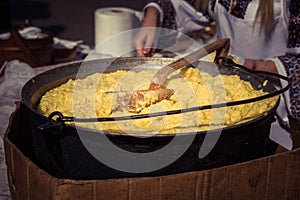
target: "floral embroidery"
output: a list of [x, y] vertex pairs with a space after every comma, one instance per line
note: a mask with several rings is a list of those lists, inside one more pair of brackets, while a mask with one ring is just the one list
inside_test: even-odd
[[175, 15], [176, 13], [171, 1], [169, 0], [148, 0], [148, 3], [152, 2], [156, 3], [160, 6], [164, 13], [164, 17], [162, 23], [162, 27], [165, 28], [173, 30], [176, 30], [177, 28], [176, 20], [175, 19]]
[[210, 1], [211, 5], [211, 9], [213, 12], [215, 7], [216, 1], [217, 0], [212, 0]]
[[[300, 60], [299, 56], [292, 55], [290, 54], [286, 54], [288, 55], [278, 57], [283, 64], [285, 68], [291, 84], [289, 91], [291, 107], [291, 114], [296, 117], [300, 117], [300, 80], [299, 76], [300, 72]], [[290, 12], [290, 17], [288, 30], [289, 32], [288, 44], [287, 47], [290, 48], [299, 48], [300, 46], [300, 1], [298, 0], [292, 0], [291, 3], [289, 10]]]
[[220, 3], [228, 12], [230, 7], [230, 2], [232, 1], [229, 0], [219, 0], [218, 3]]
[[295, 0], [291, 2], [291, 5], [289, 9], [290, 13], [289, 27], [288, 28], [289, 33], [288, 44], [288, 48], [299, 48], [300, 46], [300, 2], [299, 0]]
[[[160, 6], [164, 13], [164, 17], [162, 23], [162, 27], [165, 28], [173, 30], [176, 30], [177, 28], [177, 26], [175, 18], [176, 13], [172, 3], [171, 0], [148, 0], [148, 3], [152, 2], [156, 3]], [[187, 3], [193, 6], [195, 1], [196, 0], [186, 0]]]
[[[244, 19], [244, 18], [247, 8], [249, 4], [252, 0], [237, 0], [236, 4], [232, 11], [231, 12], [232, 15], [238, 18]], [[219, 0], [218, 2], [228, 11], [229, 11], [231, 2], [231, 0]]]
[[283, 64], [285, 68], [291, 84], [291, 86], [289, 90], [290, 99], [291, 107], [291, 114], [296, 117], [300, 117], [300, 81], [299, 77], [300, 71], [300, 60], [297, 56], [291, 55], [287, 55], [283, 56], [278, 57]]
[[231, 14], [237, 17], [238, 18], [244, 19], [245, 14], [248, 6], [249, 4], [252, 0], [246, 0], [244, 1], [237, 1], [237, 3], [233, 10], [232, 9]]

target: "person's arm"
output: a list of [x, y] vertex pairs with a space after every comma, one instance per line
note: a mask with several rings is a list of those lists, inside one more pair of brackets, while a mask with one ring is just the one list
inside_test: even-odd
[[262, 60], [264, 59], [255, 60], [257, 59], [245, 59], [245, 61], [243, 65], [248, 68], [251, 69], [255, 70], [266, 71], [274, 73], [278, 73], [278, 71], [274, 61], [270, 59]]
[[290, 5], [289, 12], [290, 16], [289, 17], [289, 35], [288, 42], [289, 54], [284, 55], [279, 57], [279, 59], [282, 63], [285, 68], [291, 84], [289, 91], [291, 108], [291, 112], [292, 116], [300, 118], [300, 61], [300, 36], [299, 32], [300, 28], [300, 11], [299, 7], [300, 3], [299, 0], [292, 0]]
[[133, 44], [136, 48], [137, 56], [152, 56], [154, 53], [154, 49], [153, 44], [155, 40], [156, 36], [156, 30], [155, 28], [159, 26], [163, 28], [172, 29], [176, 29], [175, 12], [174, 8], [170, 0], [148, 0], [146, 5], [144, 9], [144, 18], [140, 29], [137, 34], [133, 40]]
[[296, 55], [288, 54], [290, 55], [280, 56], [279, 58], [285, 69], [291, 85], [289, 89], [290, 102], [291, 110], [291, 114], [295, 117], [299, 118], [300, 116], [300, 54]]
[[133, 40], [133, 43], [136, 49], [137, 55], [138, 56], [152, 56], [154, 52], [153, 45], [156, 35], [156, 31], [155, 26], [156, 28], [159, 24], [160, 14], [159, 10], [155, 7], [154, 6], [150, 6], [146, 8], [145, 13], [144, 19], [142, 23], [141, 28], [138, 33]]

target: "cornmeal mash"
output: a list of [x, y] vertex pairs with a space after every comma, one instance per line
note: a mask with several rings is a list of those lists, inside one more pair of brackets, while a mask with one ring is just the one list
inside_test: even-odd
[[[131, 71], [119, 70], [111, 73], [98, 73], [88, 76], [84, 79], [70, 80], [60, 86], [49, 91], [42, 97], [38, 106], [38, 111], [42, 114], [47, 116], [54, 111], [60, 111], [65, 116], [74, 116], [78, 118], [113, 117], [136, 115], [136, 113], [130, 113], [126, 108], [128, 102], [126, 99], [129, 93], [123, 91], [133, 91], [139, 89], [148, 89], [150, 83], [155, 73], [155, 70], [144, 70], [139, 72]], [[135, 119], [121, 121], [103, 122], [76, 122], [74, 125], [98, 130], [129, 133], [161, 133], [165, 134], [170, 133], [179, 133], [193, 131], [201, 131], [234, 125], [257, 117], [274, 107], [278, 97], [274, 97], [257, 102], [228, 107], [216, 108], [171, 115], [165, 115], [151, 118]], [[213, 76], [205, 72], [201, 72], [194, 68], [184, 68], [169, 76], [166, 83], [166, 87], [174, 90], [174, 94], [170, 98], [151, 105], [143, 109], [139, 114], [144, 114], [189, 108], [197, 106], [208, 105], [247, 99], [266, 94], [261, 90], [255, 90], [250, 83], [242, 80], [236, 75], [217, 75]]]

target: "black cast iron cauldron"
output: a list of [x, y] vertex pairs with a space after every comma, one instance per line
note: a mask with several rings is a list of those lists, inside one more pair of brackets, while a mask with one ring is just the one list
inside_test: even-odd
[[[58, 178], [81, 179], [106, 179], [115, 178], [134, 177], [157, 176], [213, 168], [241, 162], [272, 154], [276, 150], [276, 145], [269, 138], [270, 125], [275, 120], [274, 115], [278, 104], [264, 115], [258, 117], [250, 121], [222, 129], [221, 134], [216, 144], [210, 152], [203, 158], [199, 157], [199, 151], [207, 135], [212, 135], [221, 131], [215, 130], [208, 133], [206, 131], [194, 133], [188, 133], [165, 135], [161, 134], [153, 135], [150, 137], [134, 137], [136, 136], [117, 133], [109, 133], [81, 128], [54, 122], [39, 114], [36, 110], [37, 104], [46, 91], [58, 86], [77, 75], [79, 68], [85, 67], [80, 72], [79, 76], [82, 77], [99, 71], [99, 66], [104, 65], [109, 65], [106, 71], [109, 72], [118, 69], [132, 69], [132, 67], [148, 63], [152, 63], [164, 65], [174, 61], [174, 59], [166, 58], [120, 58], [116, 59], [105, 59], [68, 64], [64, 66], [41, 73], [26, 83], [22, 91], [22, 101], [30, 117], [30, 121], [33, 149], [36, 162], [40, 167]], [[127, 152], [133, 152], [131, 160], [135, 158], [138, 154], [154, 152], [162, 149], [176, 138], [176, 143], [168, 151], [164, 151], [151, 160], [144, 159], [145, 163], [138, 163], [132, 162], [130, 167], [134, 169], [136, 164], [141, 165], [151, 165], [154, 161], [158, 165], [171, 157], [181, 148], [185, 149], [186, 141], [191, 142], [182, 154], [172, 162], [162, 168], [158, 168], [154, 170], [136, 170], [128, 171], [113, 167], [108, 163], [95, 158], [86, 147], [78, 134], [78, 129], [82, 133], [88, 135], [84, 142], [96, 145], [103, 151], [110, 151], [111, 144]], [[219, 64], [221, 73], [233, 74], [237, 74], [243, 79], [250, 81], [256, 88], [261, 87], [265, 90], [273, 94], [279, 92], [270, 84], [263, 86], [261, 78], [245, 71], [232, 67], [224, 67], [223, 64]], [[129, 158], [113, 153], [110, 155], [120, 161], [120, 165], [127, 165], [121, 162]], [[48, 128], [42, 130], [39, 128], [48, 123]], [[105, 137], [112, 143], [103, 142]], [[203, 66], [207, 66], [204, 62]]]

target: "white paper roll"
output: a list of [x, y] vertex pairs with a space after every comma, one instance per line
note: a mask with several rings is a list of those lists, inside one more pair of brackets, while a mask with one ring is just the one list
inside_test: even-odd
[[[108, 54], [114, 56], [119, 56], [128, 50], [132, 50], [132, 40], [134, 31], [127, 31], [140, 27], [140, 21], [139, 17], [141, 12], [127, 8], [121, 7], [108, 7], [106, 8], [100, 8], [95, 11], [95, 47], [97, 52], [103, 54]], [[132, 53], [128, 52], [125, 56], [132, 56]]]

